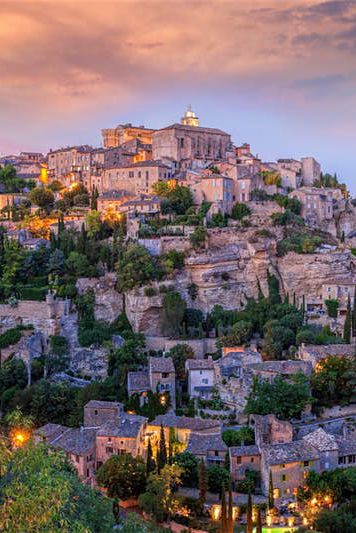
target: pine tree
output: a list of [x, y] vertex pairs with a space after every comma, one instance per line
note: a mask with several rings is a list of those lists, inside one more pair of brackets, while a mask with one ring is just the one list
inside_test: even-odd
[[340, 240], [342, 244], [343, 243], [345, 242], [345, 233], [343, 230], [341, 236]]
[[306, 309], [305, 304], [305, 296], [303, 293], [302, 299], [302, 303], [301, 310], [303, 317], [304, 317]]
[[153, 458], [153, 453], [151, 443], [151, 442], [150, 438], [148, 442], [147, 453], [146, 468], [147, 476], [154, 470], [155, 466], [155, 462]]
[[356, 287], [355, 285], [354, 293], [354, 297], [352, 315], [352, 336], [355, 337], [356, 337]]
[[262, 533], [262, 523], [261, 510], [259, 506], [257, 509], [257, 518], [256, 529], [256, 533]]
[[246, 533], [253, 533], [253, 529], [252, 510], [252, 499], [251, 492], [249, 492], [248, 497], [247, 507], [246, 516]]
[[293, 306], [296, 307], [296, 295], [294, 291], [293, 296]]
[[228, 501], [227, 520], [227, 533], [233, 533], [233, 528], [234, 530], [233, 523], [233, 501], [232, 494], [231, 481], [229, 485]]
[[222, 486], [221, 495], [221, 533], [228, 533], [227, 526], [227, 512], [226, 503], [225, 490], [225, 486], [223, 482]]
[[269, 476], [269, 480], [268, 499], [268, 509], [270, 509], [274, 508], [274, 489], [273, 484], [272, 473], [270, 470]]
[[165, 435], [162, 423], [161, 425], [160, 434], [159, 446], [157, 460], [157, 466], [159, 470], [159, 471], [166, 465], [167, 461], [167, 450], [166, 446]]
[[228, 450], [225, 455], [224, 463], [224, 467], [229, 473], [230, 471], [230, 458]]
[[351, 325], [352, 320], [351, 311], [351, 305], [350, 296], [348, 296], [348, 300], [347, 307], [346, 315], [344, 325], [343, 338], [346, 343], [350, 344], [351, 340], [351, 329], [352, 323]]
[[200, 460], [198, 467], [198, 478], [199, 494], [199, 498], [201, 501], [203, 505], [205, 504], [208, 487], [208, 482], [206, 468], [205, 464], [203, 460]]

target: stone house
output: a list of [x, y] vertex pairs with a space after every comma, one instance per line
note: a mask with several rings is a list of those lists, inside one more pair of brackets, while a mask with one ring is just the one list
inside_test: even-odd
[[250, 425], [254, 428], [255, 434], [255, 442], [260, 447], [265, 444], [274, 444], [287, 443], [293, 441], [293, 428], [291, 422], [279, 420], [273, 413], [268, 415], [251, 415], [250, 420]]
[[122, 204], [128, 200], [133, 199], [133, 195], [128, 194], [125, 190], [111, 190], [102, 193], [98, 196], [97, 201], [97, 209], [99, 213], [104, 214], [107, 210], [115, 213], [121, 213], [122, 209]]
[[34, 439], [36, 443], [45, 442], [52, 447], [64, 451], [76, 470], [80, 479], [87, 484], [92, 484], [94, 479], [95, 469], [96, 437], [97, 428], [70, 428], [56, 424], [47, 424], [34, 431]]
[[301, 186], [302, 182], [302, 166], [300, 161], [293, 159], [278, 159], [277, 162], [276, 169], [279, 173], [281, 177], [282, 187], [287, 188], [297, 189]]
[[102, 178], [103, 182], [102, 191], [119, 190], [124, 190], [128, 193], [133, 195], [144, 194], [148, 194], [153, 192], [153, 185], [159, 181], [168, 181], [171, 177], [171, 168], [165, 164], [158, 160], [152, 160], [128, 164], [105, 169]]
[[170, 357], [149, 357], [148, 362], [148, 368], [146, 371], [128, 372], [128, 395], [131, 396], [138, 393], [144, 399], [147, 395], [147, 391], [150, 390], [154, 393], [158, 392], [160, 394], [169, 393], [170, 401], [173, 408], [175, 408], [176, 396], [176, 387], [175, 370], [172, 358]]
[[215, 383], [215, 378], [214, 363], [211, 357], [207, 359], [188, 359], [185, 364], [185, 368], [188, 375], [188, 393], [190, 398], [197, 397], [206, 399], [210, 399], [212, 396]]
[[123, 455], [128, 453], [135, 457], [145, 455], [145, 434], [147, 418], [137, 415], [123, 414], [117, 421], [109, 421], [103, 424], [100, 428], [96, 430], [96, 470], [113, 455]]
[[128, 142], [136, 139], [145, 144], [152, 144], [152, 134], [156, 131], [153, 129], [147, 128], [143, 126], [134, 126], [130, 123], [125, 124], [116, 126], [118, 127], [112, 128], [102, 129], [103, 146], [106, 148], [110, 148], [120, 146]]
[[301, 212], [301, 216], [305, 219], [306, 223], [312, 226], [317, 226], [333, 218], [333, 209], [335, 193], [333, 189], [323, 189], [312, 187], [303, 187], [298, 190], [292, 191], [289, 195], [290, 198], [295, 198], [300, 201], [302, 205]]
[[[326, 282], [322, 284], [322, 301], [324, 302], [330, 299], [338, 300], [339, 304], [338, 309], [338, 316], [342, 316], [346, 314], [347, 309], [348, 299], [350, 299], [351, 305], [353, 308], [354, 304], [354, 298], [356, 283], [356, 277], [350, 275], [349, 277], [337, 279], [331, 279]], [[325, 311], [327, 309], [325, 303], [324, 304]]]
[[316, 161], [314, 157], [301, 157], [302, 169], [302, 182], [304, 186], [313, 185], [315, 181], [320, 180], [321, 172], [321, 168], [320, 164]]
[[330, 356], [343, 357], [354, 358], [356, 353], [356, 344], [333, 344], [325, 346], [321, 345], [307, 345], [303, 343], [299, 347], [297, 355], [300, 360], [311, 362], [313, 369], [317, 368], [319, 361], [326, 358]]
[[84, 427], [98, 427], [109, 421], [113, 421], [116, 420], [123, 414], [124, 410], [123, 404], [119, 402], [104, 401], [94, 400], [90, 400], [84, 407]]
[[209, 435], [202, 435], [198, 433], [190, 433], [187, 447], [185, 451], [191, 453], [200, 460], [203, 460], [207, 466], [216, 465], [222, 466], [224, 464], [228, 448], [222, 439], [221, 434]]
[[177, 416], [174, 414], [169, 413], [157, 416], [155, 419], [147, 424], [146, 436], [151, 439], [152, 446], [156, 446], [159, 441], [161, 428], [161, 424], [164, 430], [166, 442], [169, 443], [170, 433], [174, 433], [175, 439], [186, 448], [188, 444], [191, 433], [207, 436], [221, 434], [222, 421], [215, 420], [203, 419], [196, 417], [194, 418], [182, 416]]
[[120, 211], [128, 216], [132, 216], [133, 215], [142, 218], [154, 216], [161, 212], [161, 208], [162, 198], [152, 195], [143, 195], [141, 194], [135, 198], [127, 200], [121, 204]]
[[232, 178], [218, 174], [206, 174], [204, 175], [198, 172], [190, 171], [186, 173], [186, 185], [190, 188], [195, 205], [200, 205], [204, 202], [208, 202], [212, 204], [212, 213], [230, 214], [232, 209], [233, 203], [234, 183]]
[[255, 377], [261, 380], [271, 382], [278, 376], [280, 376], [287, 380], [298, 373], [302, 373], [307, 376], [310, 376], [312, 372], [312, 366], [310, 362], [306, 361], [285, 360], [281, 361], [264, 361], [260, 363], [255, 363], [246, 365], [246, 374], [250, 374], [250, 377]]
[[239, 481], [245, 478], [246, 472], [248, 470], [253, 470], [260, 471], [260, 462], [261, 458], [260, 451], [257, 445], [243, 445], [239, 446], [234, 446], [229, 448], [230, 472], [231, 477], [234, 482]]

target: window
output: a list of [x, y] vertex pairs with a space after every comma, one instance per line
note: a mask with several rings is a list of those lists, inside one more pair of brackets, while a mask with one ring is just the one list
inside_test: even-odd
[[98, 415], [98, 411], [96, 410], [94, 410], [94, 414], [97, 415]]
[[303, 465], [305, 466], [303, 467], [308, 467], [309, 465], [309, 461], [304, 461]]
[[252, 456], [250, 459], [251, 464], [252, 463], [254, 463], [254, 459]]
[[80, 457], [81, 456], [77, 455], [75, 457], [76, 462], [79, 463], [80, 459]]
[[273, 497], [277, 499], [278, 498], [280, 498], [281, 494], [281, 490], [279, 488], [275, 488], [273, 491]]
[[241, 464], [241, 456], [237, 456], [236, 458], [236, 462], [237, 464]]
[[113, 451], [113, 447], [106, 447], [106, 453], [111, 453], [112, 455]]
[[181, 138], [180, 141], [180, 147], [183, 148], [184, 146], [184, 138]]
[[281, 477], [281, 481], [283, 482], [287, 481], [287, 477], [284, 473]]
[[86, 472], [86, 477], [88, 478], [90, 476], [89, 469], [87, 469]]
[[202, 384], [207, 385], [208, 383], [208, 379], [207, 378], [203, 378], [202, 380]]
[[162, 378], [168, 378], [169, 377], [169, 373], [162, 373]]

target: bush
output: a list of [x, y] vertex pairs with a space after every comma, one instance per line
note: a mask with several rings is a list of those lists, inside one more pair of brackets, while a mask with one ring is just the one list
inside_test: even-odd
[[191, 243], [194, 248], [197, 249], [201, 247], [204, 243], [206, 238], [206, 231], [204, 227], [199, 225], [189, 237]]
[[250, 209], [246, 204], [242, 203], [237, 203], [233, 206], [232, 210], [231, 217], [236, 220], [241, 220], [245, 217], [249, 216], [251, 214], [251, 210]]
[[152, 297], [156, 295], [156, 290], [152, 287], [145, 287], [144, 291], [144, 295], [147, 297]]
[[230, 477], [228, 470], [223, 467], [214, 465], [207, 468], [208, 486], [208, 490], [213, 493], [221, 493], [223, 483], [227, 489]]
[[333, 318], [337, 318], [338, 312], [339, 303], [338, 300], [332, 299], [328, 299], [330, 300], [325, 300], [325, 304], [327, 308], [328, 314], [329, 317]]
[[254, 444], [254, 432], [252, 428], [248, 427], [244, 427], [238, 430], [229, 429], [222, 432], [222, 438], [225, 443], [228, 447]]
[[15, 344], [20, 340], [22, 335], [21, 330], [19, 327], [15, 327], [8, 330], [2, 334], [0, 336], [0, 349], [3, 349]]

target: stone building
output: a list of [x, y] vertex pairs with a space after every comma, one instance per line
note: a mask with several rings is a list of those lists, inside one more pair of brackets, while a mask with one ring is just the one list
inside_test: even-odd
[[141, 162], [106, 168], [103, 173], [102, 178], [102, 191], [119, 190], [124, 190], [128, 193], [134, 195], [141, 194], [153, 193], [153, 185], [159, 181], [168, 181], [171, 177], [171, 168], [160, 161], [143, 161]]
[[197, 117], [192, 109], [191, 105], [189, 105], [186, 111], [181, 119], [181, 124], [189, 126], [199, 127], [199, 118]]
[[124, 413], [123, 404], [116, 402], [107, 401], [91, 400], [84, 407], [84, 426], [89, 427], [98, 427], [109, 421], [115, 421]]
[[[168, 393], [172, 407], [175, 408], [176, 397], [175, 370], [172, 358], [170, 357], [149, 357], [148, 362], [148, 368], [146, 371], [130, 372], [128, 374], [128, 395], [131, 396], [138, 393], [143, 399], [147, 396], [148, 389], [154, 393], [158, 392], [160, 394]], [[164, 401], [164, 396], [162, 396], [162, 401]]]
[[34, 435], [34, 439], [36, 443], [45, 442], [50, 446], [56, 449], [64, 451], [70, 461], [76, 470], [80, 479], [87, 484], [93, 483], [96, 466], [95, 464], [96, 448], [96, 428], [70, 428], [56, 424], [47, 424], [35, 430]]
[[[351, 305], [352, 309], [354, 305], [354, 301], [356, 282], [356, 276], [351, 275], [343, 278], [335, 279], [331, 279], [326, 281], [322, 286], [322, 301], [324, 302], [331, 299], [333, 300], [337, 300], [339, 304], [338, 307], [338, 316], [344, 316], [347, 310], [348, 300], [350, 300]], [[325, 304], [325, 306], [325, 312], [327, 309]]]
[[302, 203], [301, 215], [309, 225], [316, 226], [322, 224], [323, 222], [331, 220], [333, 217], [333, 203], [335, 195], [334, 191], [331, 189], [323, 189], [312, 187], [303, 187], [298, 190], [292, 191], [289, 195], [289, 197], [298, 199]]
[[224, 464], [228, 448], [222, 439], [221, 434], [211, 435], [203, 435], [196, 433], [190, 433], [187, 447], [185, 451], [191, 453], [200, 460], [203, 460], [207, 466], [216, 465], [221, 466]]
[[309, 345], [302, 343], [298, 350], [297, 356], [304, 361], [310, 362], [315, 369], [320, 361], [330, 356], [337, 357], [343, 357], [354, 358], [356, 354], [356, 344], [331, 344], [326, 346], [324, 345]]
[[146, 128], [143, 126], [134, 126], [130, 123], [119, 125], [114, 128], [102, 129], [103, 144], [104, 148], [111, 148], [120, 146], [130, 141], [137, 140], [144, 144], [152, 144], [152, 135], [157, 130]]
[[145, 434], [147, 418], [141, 416], [125, 414], [115, 421], [108, 421], [101, 426], [96, 432], [96, 470], [113, 455], [121, 455], [130, 454], [135, 457], [145, 455]]
[[304, 157], [301, 159], [302, 167], [302, 182], [304, 186], [309, 186], [314, 184], [314, 182], [320, 180], [321, 174], [321, 167], [319, 163], [312, 157]]
[[152, 137], [152, 152], [154, 160], [167, 158], [176, 161], [180, 162], [184, 160], [203, 160], [208, 161], [221, 160], [225, 160], [231, 144], [231, 136], [219, 129], [215, 128], [211, 128], [176, 123], [156, 131]]
[[236, 482], [241, 480], [245, 478], [246, 471], [253, 470], [260, 471], [260, 459], [261, 459], [259, 447], [256, 445], [242, 445], [240, 446], [234, 446], [229, 448], [230, 472], [232, 480]]
[[275, 378], [280, 376], [287, 380], [299, 373], [310, 376], [312, 372], [312, 364], [307, 361], [283, 360], [281, 361], [265, 361], [258, 363], [253, 363], [246, 366], [246, 372], [250, 374], [250, 376], [255, 377], [261, 380], [272, 382]]
[[190, 398], [198, 397], [206, 399], [210, 399], [212, 396], [215, 383], [215, 378], [214, 363], [211, 357], [207, 359], [190, 359], [186, 360], [185, 367], [188, 377], [188, 393]]
[[208, 202], [212, 204], [211, 211], [213, 213], [230, 214], [233, 206], [234, 181], [231, 178], [217, 174], [206, 174], [202, 175], [200, 172], [189, 171], [186, 175], [186, 185], [190, 188], [193, 198], [193, 200], [196, 205], [200, 205], [204, 202]]
[[302, 182], [302, 165], [300, 161], [293, 159], [277, 159], [276, 169], [281, 177], [281, 183], [282, 187], [287, 188], [297, 189], [301, 186]]

